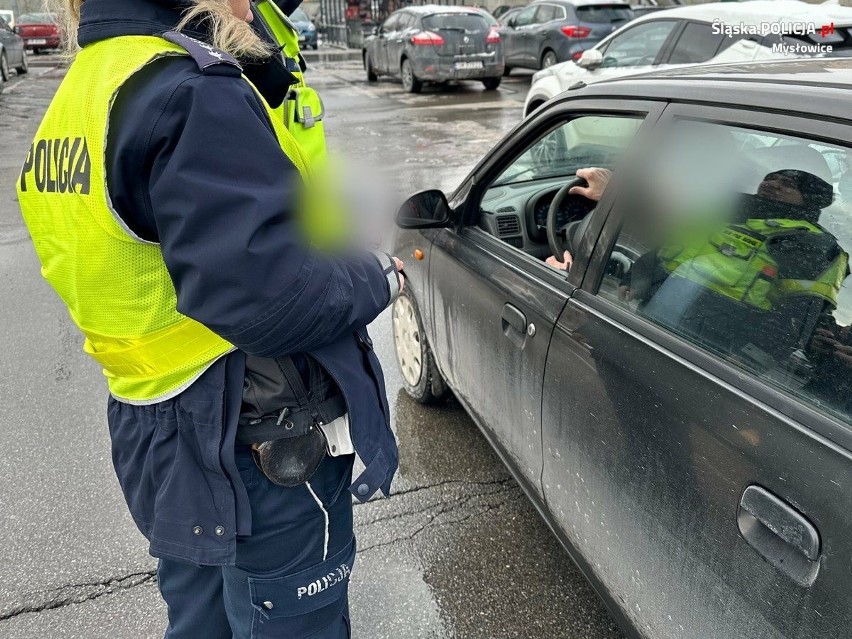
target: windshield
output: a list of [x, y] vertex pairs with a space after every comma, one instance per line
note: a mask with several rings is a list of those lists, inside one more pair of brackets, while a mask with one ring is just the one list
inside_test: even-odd
[[290, 18], [292, 22], [311, 22], [311, 20], [305, 12], [301, 8], [297, 8], [291, 15]]
[[634, 16], [633, 12], [628, 5], [588, 5], [575, 8], [578, 18], [581, 22], [600, 23], [610, 23], [631, 20]]
[[422, 22], [423, 28], [427, 30], [454, 30], [472, 33], [481, 32], [485, 30], [488, 24], [484, 17], [479, 14], [470, 14], [453, 13], [449, 14], [435, 14], [425, 17]]

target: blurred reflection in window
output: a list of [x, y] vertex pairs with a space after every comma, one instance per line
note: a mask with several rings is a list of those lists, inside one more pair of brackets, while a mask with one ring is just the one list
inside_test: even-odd
[[852, 281], [849, 276], [849, 251], [852, 246], [852, 208], [848, 194], [850, 149], [816, 141], [712, 124], [680, 121], [657, 148], [660, 156], [650, 159], [630, 192], [637, 195], [618, 207], [624, 222], [599, 293], [772, 383], [848, 421], [852, 421]]

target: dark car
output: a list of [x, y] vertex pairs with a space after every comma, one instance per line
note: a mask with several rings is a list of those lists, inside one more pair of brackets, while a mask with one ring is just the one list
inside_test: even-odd
[[634, 15], [629, 5], [624, 3], [601, 2], [597, 0], [537, 0], [504, 22], [500, 32], [504, 43], [506, 76], [516, 67], [542, 69], [563, 61], [579, 59], [583, 51], [591, 47], [623, 25], [633, 19]]
[[499, 87], [504, 67], [503, 48], [496, 20], [485, 12], [477, 9], [460, 7], [429, 5], [402, 9], [392, 14], [365, 42], [363, 50], [363, 61], [368, 80], [373, 83], [381, 75], [400, 77], [405, 90], [414, 93], [420, 92], [424, 82], [443, 83], [462, 80], [480, 80], [488, 91]]
[[294, 26], [298, 32], [300, 47], [305, 48], [309, 47], [316, 51], [318, 47], [318, 36], [317, 27], [303, 9], [297, 8], [289, 17]]
[[23, 39], [27, 49], [39, 54], [43, 50], [60, 48], [61, 42], [61, 31], [60, 22], [57, 14], [51, 13], [22, 14], [17, 20], [16, 27], [19, 34]]
[[[846, 638], [852, 625], [852, 489], [852, 284], [848, 268], [852, 234], [852, 59], [808, 59], [798, 61], [694, 67], [574, 87], [524, 120], [479, 164], [448, 200], [439, 190], [414, 195], [400, 210], [393, 254], [406, 258], [406, 288], [392, 310], [394, 339], [405, 388], [419, 402], [437, 401], [451, 388], [629, 635], [651, 639]], [[577, 169], [593, 166], [613, 170], [601, 198], [570, 194]], [[569, 272], [545, 264], [548, 255], [562, 260], [565, 248], [574, 256]]]
[[28, 72], [28, 62], [26, 52], [22, 38], [17, 35], [1, 17], [0, 20], [0, 91], [2, 91], [5, 83], [11, 76], [11, 69], [15, 69], [19, 75]]

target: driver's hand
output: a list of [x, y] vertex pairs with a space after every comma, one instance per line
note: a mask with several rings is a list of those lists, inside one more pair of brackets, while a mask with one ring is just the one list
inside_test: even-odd
[[588, 187], [575, 186], [568, 190], [570, 195], [579, 195], [593, 201], [599, 201], [607, 185], [611, 178], [612, 173], [609, 169], [592, 167], [577, 170], [576, 177], [583, 179], [588, 183]]
[[557, 269], [562, 270], [569, 270], [573, 262], [573, 258], [569, 251], [565, 251], [563, 257], [564, 261], [559, 261], [555, 256], [551, 256], [546, 259], [546, 264]]

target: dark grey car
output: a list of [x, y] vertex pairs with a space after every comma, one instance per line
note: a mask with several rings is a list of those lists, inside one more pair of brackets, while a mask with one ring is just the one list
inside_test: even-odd
[[364, 43], [363, 60], [368, 80], [374, 83], [380, 75], [399, 76], [406, 91], [415, 93], [420, 91], [424, 82], [442, 83], [463, 80], [481, 80], [487, 90], [494, 90], [499, 86], [504, 67], [503, 49], [496, 21], [488, 14], [481, 10], [470, 8], [430, 5], [421, 7], [411, 7], [394, 12]]
[[[407, 287], [393, 308], [394, 339], [406, 390], [421, 403], [436, 401], [451, 388], [630, 636], [658, 639], [848, 638], [852, 627], [852, 287], [848, 269], [852, 232], [852, 60], [818, 60], [682, 69], [576, 87], [548, 103], [516, 127], [473, 171], [448, 200], [439, 190], [416, 195], [401, 208], [394, 252], [406, 261]], [[614, 170], [600, 199], [570, 193], [577, 169], [593, 166]], [[543, 262], [550, 254], [561, 258], [570, 249], [574, 262], [567, 274]]]
[[11, 69], [15, 69], [19, 75], [28, 72], [28, 62], [23, 40], [12, 28], [10, 28], [3, 18], [0, 18], [0, 90], [2, 92], [5, 82], [9, 80], [11, 76]]
[[627, 3], [615, 2], [602, 2], [598, 0], [537, 0], [507, 20], [503, 20], [500, 32], [504, 42], [506, 76], [514, 66], [539, 70], [560, 62], [579, 59], [583, 52], [634, 18], [633, 11]]

